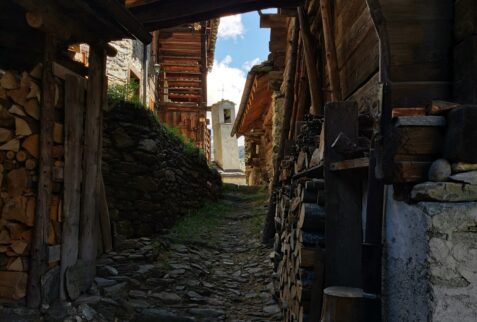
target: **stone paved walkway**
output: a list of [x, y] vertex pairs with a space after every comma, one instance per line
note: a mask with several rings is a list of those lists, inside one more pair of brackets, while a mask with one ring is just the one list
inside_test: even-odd
[[[257, 227], [258, 216], [266, 216], [263, 200], [258, 200], [249, 192], [227, 192], [222, 203], [234, 210], [221, 214], [217, 227], [212, 231], [207, 231], [193, 241], [179, 242], [166, 238], [156, 239], [143, 238], [136, 240], [127, 240], [122, 243], [122, 250], [101, 258], [98, 266], [96, 284], [87, 294], [79, 298], [70, 309], [69, 321], [156, 321], [160, 322], [219, 321], [282, 321], [280, 309], [273, 298], [271, 281], [272, 269], [269, 257], [270, 249], [261, 245], [259, 232], [261, 227]], [[51, 320], [55, 320], [55, 308], [50, 308], [49, 315]]]

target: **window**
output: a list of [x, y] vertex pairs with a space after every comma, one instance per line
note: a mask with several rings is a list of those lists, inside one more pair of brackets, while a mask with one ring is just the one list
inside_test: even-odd
[[231, 109], [224, 109], [224, 123], [229, 124], [232, 122], [231, 111]]

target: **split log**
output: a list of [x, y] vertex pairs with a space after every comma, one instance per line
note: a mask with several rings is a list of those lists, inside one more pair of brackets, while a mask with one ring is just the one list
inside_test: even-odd
[[39, 154], [39, 135], [37, 134], [33, 134], [25, 139], [22, 145], [23, 150], [24, 149], [35, 158], [38, 158]]
[[39, 120], [40, 116], [40, 107], [37, 99], [35, 98], [33, 99], [29, 99], [24, 107], [24, 109], [26, 113], [27, 114], [36, 120]]
[[27, 273], [19, 272], [0, 272], [0, 298], [5, 298], [17, 300], [24, 298], [26, 294], [26, 289], [28, 277]]
[[19, 257], [15, 257], [17, 258], [13, 258], [7, 265], [7, 269], [8, 271], [21, 272], [26, 272], [28, 269], [28, 262], [27, 258]]
[[[41, 90], [39, 86], [34, 82], [32, 82], [30, 88], [30, 90], [26, 98], [28, 99], [32, 99], [36, 98], [40, 103], [41, 99]], [[27, 103], [25, 102], [23, 105], [24, 105]]]
[[29, 95], [30, 89], [26, 87], [20, 87], [20, 88], [12, 90], [8, 90], [7, 92], [7, 96], [11, 99], [17, 104], [22, 106], [26, 105], [27, 100]]
[[[35, 198], [28, 198], [23, 196], [19, 196], [19, 197], [8, 199], [5, 204], [2, 211], [2, 215], [4, 219], [9, 220], [20, 222], [30, 227], [32, 227], [34, 223], [35, 211], [34, 213], [35, 202]], [[20, 236], [16, 236], [19, 238], [12, 238], [15, 239], [20, 239]]]
[[7, 176], [7, 182], [8, 194], [12, 197], [14, 197], [21, 196], [26, 189], [27, 188], [28, 180], [28, 176], [27, 172], [25, 168], [21, 168], [10, 171]]
[[31, 135], [33, 133], [31, 128], [27, 121], [19, 117], [15, 117], [15, 133], [17, 137], [22, 137]]
[[18, 255], [26, 255], [26, 251], [28, 247], [28, 243], [22, 240], [17, 240], [13, 242], [11, 246], [12, 250]]
[[17, 139], [13, 139], [0, 146], [0, 150], [13, 151], [18, 152], [20, 148], [20, 141]]
[[8, 222], [6, 225], [6, 227], [10, 234], [11, 239], [14, 240], [25, 240], [21, 238], [27, 230], [28, 230], [26, 226], [22, 224], [15, 222]]
[[40, 80], [42, 76], [43, 70], [43, 65], [40, 63], [38, 63], [32, 70], [30, 73], [30, 76], [35, 79]]
[[0, 86], [4, 89], [10, 90], [19, 88], [20, 84], [18, 80], [16, 75], [12, 72], [7, 70], [0, 80]]
[[0, 128], [0, 141], [1, 143], [9, 141], [13, 138], [13, 134], [11, 130], [3, 128]]
[[18, 105], [14, 104], [13, 104], [8, 111], [11, 115], [12, 114], [20, 116], [24, 116], [26, 115], [22, 107]]

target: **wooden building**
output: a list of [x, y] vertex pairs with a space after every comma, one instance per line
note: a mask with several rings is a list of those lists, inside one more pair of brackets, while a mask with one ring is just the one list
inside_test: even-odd
[[181, 134], [188, 138], [204, 151], [210, 161], [210, 132], [207, 127], [207, 75], [212, 67], [219, 20], [214, 19], [207, 21], [181, 25], [176, 27], [168, 28], [155, 32], [156, 49], [153, 55], [159, 67], [159, 81], [157, 85], [157, 93], [158, 97], [157, 110], [160, 117], [166, 124], [179, 130]]
[[[0, 4], [0, 170], [1, 185], [0, 246], [0, 298], [34, 307], [50, 303], [59, 297], [66, 300], [73, 300], [90, 288], [95, 272], [97, 254], [112, 249], [111, 232], [101, 173], [102, 110], [107, 106], [106, 58], [117, 54], [109, 42], [126, 38], [135, 38], [148, 45], [152, 40], [152, 30], [166, 30], [160, 36], [163, 41], [157, 50], [170, 49], [176, 53], [175, 37], [184, 37], [199, 44], [187, 54], [211, 59], [217, 18], [223, 15], [280, 5], [282, 1], [271, 1], [265, 4], [260, 1], [232, 1], [225, 4], [208, 2], [179, 3], [170, 1], [114, 0], [75, 0], [65, 1], [43, 0], [4, 0]], [[86, 43], [89, 47], [87, 65], [73, 61], [74, 52], [68, 49]], [[181, 64], [180, 59], [169, 61], [165, 54], [161, 60], [170, 87], [181, 87], [186, 84], [173, 85], [172, 77], [174, 64]], [[210, 62], [201, 61], [197, 68], [193, 66], [194, 73], [201, 72], [192, 84], [202, 79]], [[193, 32], [182, 33], [181, 29], [166, 29], [184, 25], [193, 27]], [[202, 96], [194, 101], [202, 108], [204, 100]], [[171, 95], [181, 96], [180, 89], [171, 90]], [[207, 145], [207, 132], [199, 135]], [[193, 93], [195, 85], [186, 90]], [[296, 1], [284, 1], [288, 5]]]
[[[435, 215], [443, 216], [462, 207], [457, 201], [467, 201], [467, 208], [475, 210], [475, 196], [464, 196], [462, 191], [449, 198], [433, 193], [455, 186], [447, 175], [437, 180], [433, 174], [438, 164], [454, 162], [452, 173], [459, 170], [458, 161], [473, 160], [471, 143], [466, 138], [475, 136], [464, 123], [470, 122], [475, 109], [460, 104], [475, 104], [474, 88], [475, 60], [469, 55], [474, 55], [476, 5], [470, 1], [416, 1], [358, 0], [354, 1], [310, 0], [297, 9], [279, 10], [278, 14], [261, 16], [261, 25], [272, 29], [286, 27], [286, 66], [280, 69], [284, 78], [278, 87], [270, 80], [268, 86], [260, 85], [261, 74], [251, 71], [234, 133], [253, 139], [259, 151], [265, 145], [253, 133], [270, 136], [268, 112], [276, 107], [273, 98], [282, 95], [284, 99], [280, 130], [271, 137], [279, 143], [261, 156], [252, 148], [249, 172], [273, 162], [272, 191], [264, 240], [274, 240], [277, 295], [282, 301], [286, 321], [319, 321], [333, 321], [337, 319], [359, 321], [405, 321], [438, 320], [446, 315], [443, 311], [449, 301], [460, 307], [452, 314], [466, 320], [472, 315], [472, 307], [463, 308], [458, 298], [450, 295], [450, 286], [435, 279], [446, 278], [437, 271], [453, 265], [450, 255], [437, 252], [428, 244], [436, 241], [434, 228], [421, 228], [419, 220]], [[271, 62], [280, 47], [283, 42], [272, 37], [270, 44]], [[455, 285], [459, 293], [475, 300], [476, 294], [468, 288]], [[475, 221], [455, 217], [454, 225], [470, 227]], [[458, 243], [459, 228], [446, 235], [450, 244]], [[433, 289], [432, 297], [419, 289]], [[267, 109], [260, 101], [273, 102]], [[416, 300], [424, 305], [412, 307]], [[428, 260], [424, 266], [418, 258]], [[458, 119], [466, 114], [469, 120]], [[425, 200], [433, 203], [414, 203]]]
[[[102, 186], [101, 163], [101, 114], [106, 102], [107, 81], [105, 76], [106, 56], [115, 54], [115, 50], [108, 45], [108, 41], [129, 37], [136, 37], [146, 43], [151, 42], [151, 36], [126, 8], [117, 1], [69, 1], [60, 3], [55, 1], [6, 0], [0, 3], [0, 79], [1, 130], [2, 134], [0, 151], [2, 184], [1, 188], [2, 210], [0, 217], [0, 298], [26, 302], [31, 308], [46, 304], [58, 297], [73, 299], [90, 285], [94, 276], [96, 255], [101, 251], [111, 249], [111, 233], [106, 211], [100, 211]], [[90, 44], [88, 67], [73, 61], [68, 47], [78, 43]]]
[[245, 136], [245, 172], [247, 184], [254, 186], [263, 185], [268, 186], [273, 176], [273, 165], [272, 150], [274, 145], [273, 138], [273, 119], [275, 110], [272, 104], [272, 93], [269, 89], [270, 75], [272, 72], [273, 66], [268, 61], [260, 65], [254, 66], [248, 74], [239, 111], [232, 130], [231, 135], [241, 136]]

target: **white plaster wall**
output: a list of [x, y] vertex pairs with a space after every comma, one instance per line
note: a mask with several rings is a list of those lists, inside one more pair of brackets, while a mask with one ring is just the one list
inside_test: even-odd
[[[213, 140], [214, 154], [214, 161], [216, 161], [223, 170], [240, 170], [241, 168], [239, 157], [238, 141], [236, 137], [231, 137], [231, 133], [235, 119], [235, 105], [229, 101], [222, 101], [215, 104], [211, 107], [212, 117]], [[224, 109], [231, 109], [231, 123], [224, 123]]]
[[471, 322], [477, 321], [477, 202], [461, 203], [449, 203], [427, 202], [411, 205], [393, 199], [392, 188], [388, 191], [385, 224], [385, 254], [383, 284], [384, 305], [386, 321], [392, 322], [415, 321], [450, 322], [448, 321]]

